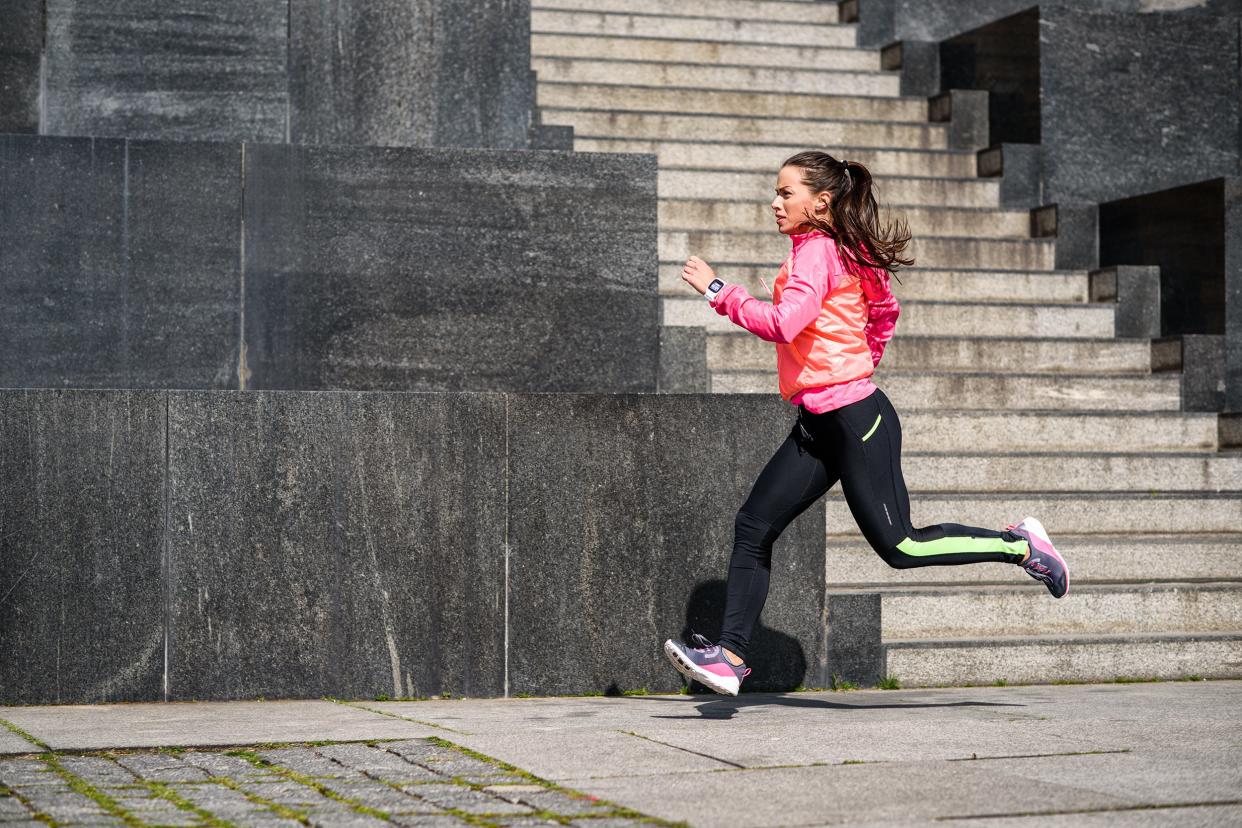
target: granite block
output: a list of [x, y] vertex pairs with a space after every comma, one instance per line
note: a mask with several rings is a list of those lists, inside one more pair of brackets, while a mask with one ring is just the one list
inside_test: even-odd
[[1218, 335], [1187, 334], [1180, 337], [1182, 341], [1182, 364], [1180, 390], [1183, 411], [1221, 412], [1224, 408], [1226, 387], [1225, 337]]
[[[1099, 206], [1092, 203], [1058, 203], [1051, 205], [1053, 233], [1056, 237], [1055, 268], [1067, 270], [1090, 270], [1099, 267], [1101, 263], [1099, 233]], [[1046, 215], [1048, 210], [1035, 210], [1032, 215]], [[1125, 262], [1129, 264], [1140, 264], [1136, 262]], [[1042, 234], [1033, 232], [1036, 237]]]
[[984, 175], [984, 164], [982, 158], [985, 152], [999, 157], [999, 165], [992, 174], [1000, 176], [1000, 207], [1006, 209], [1031, 209], [1043, 204], [1042, 185], [1042, 147], [1034, 144], [1002, 143], [992, 149], [981, 153], [980, 176]]
[[504, 689], [505, 535], [505, 397], [498, 395], [176, 392], [171, 395], [169, 418], [169, 695], [172, 700], [336, 696], [350, 698], [436, 694], [502, 695]]
[[47, 37], [44, 133], [56, 135], [84, 135], [181, 140], [286, 140], [288, 111], [287, 70], [289, 0], [46, 0]]
[[1116, 336], [1154, 339], [1161, 336], [1161, 288], [1160, 268], [1149, 266], [1115, 266], [1090, 272], [1090, 297], [1093, 302], [1116, 302], [1114, 330]]
[[841, 679], [859, 686], [874, 686], [886, 675], [885, 654], [881, 639], [881, 595], [877, 593], [829, 593], [826, 598], [827, 614], [827, 680], [821, 686], [832, 686]]
[[951, 89], [929, 99], [929, 120], [936, 122], [948, 122], [948, 146], [953, 149], [978, 149], [989, 146], [988, 104], [988, 93], [982, 90], [962, 89]]
[[706, 333], [702, 327], [686, 327], [662, 326], [659, 331], [660, 343], [660, 362], [659, 393], [705, 393], [709, 392], [710, 378], [707, 366], [706, 349]]
[[164, 523], [164, 469], [166, 400], [163, 392], [0, 391], [0, 654], [0, 704], [49, 704], [162, 698], [164, 643], [162, 565]]
[[530, 69], [530, 0], [342, 0], [329, 4], [307, 0], [288, 0], [290, 20], [290, 132], [292, 142], [321, 145], [342, 143], [387, 146], [484, 147], [522, 149], [529, 148], [535, 85]]
[[239, 252], [238, 207], [241, 190], [237, 147], [220, 144], [190, 144], [10, 135], [0, 137], [0, 192], [25, 194], [0, 200], [0, 287], [8, 300], [0, 311], [0, 350], [20, 356], [0, 364], [0, 387], [227, 387], [234, 381], [238, 337]]
[[1242, 177], [1226, 177], [1222, 184], [1223, 218], [1225, 318], [1224, 323], [1225, 345], [1225, 411], [1242, 412]]
[[0, 0], [0, 102], [0, 133], [37, 133], [39, 129], [40, 108], [39, 101], [41, 62], [44, 29], [42, 0]]
[[1235, 173], [1238, 168], [1239, 101], [1238, 88], [1239, 25], [1235, 16], [1206, 14], [1098, 14], [1061, 4], [1040, 8], [1042, 124], [1046, 200], [1061, 202], [1101, 202]]
[[455, 149], [260, 146], [247, 147], [245, 159], [245, 331], [249, 388], [312, 389], [548, 391], [654, 391], [659, 373], [655, 156]]
[[[698, 632], [713, 638], [719, 636], [734, 517], [766, 461], [790, 432], [794, 412], [778, 398], [758, 395], [517, 395], [512, 398], [510, 417], [509, 541], [510, 545], [510, 692], [553, 694], [597, 690], [615, 693], [640, 687], [669, 693], [682, 684], [661, 651], [663, 640]], [[775, 546], [771, 589], [749, 656], [755, 671], [746, 689], [788, 689], [814, 681], [823, 669], [823, 509], [810, 508], [787, 528]]]
[[[852, 0], [858, 4], [859, 46], [874, 48], [898, 39], [933, 41], [945, 40], [1031, 8], [1032, 0], [975, 0], [965, 3], [960, 0]], [[1237, 16], [1242, 10], [1237, 0], [1073, 0], [1072, 3], [1057, 3], [1088, 11], [1109, 12], [1153, 12], [1176, 11], [1179, 17], [1210, 17]], [[1041, 8], [1051, 7], [1054, 3], [1040, 3]]]
[[888, 46], [882, 54], [882, 61], [884, 69], [895, 69], [900, 71], [900, 95], [905, 96], [928, 97], [940, 93], [942, 89], [941, 83], [939, 43], [916, 41], [902, 41]]

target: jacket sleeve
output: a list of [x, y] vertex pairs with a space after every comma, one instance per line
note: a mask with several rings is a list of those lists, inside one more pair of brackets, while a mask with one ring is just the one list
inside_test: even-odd
[[891, 291], [889, 273], [881, 268], [870, 268], [870, 273], [864, 276], [861, 281], [864, 294], [867, 298], [869, 310], [865, 331], [866, 338], [872, 354], [873, 365], [878, 365], [887, 344], [892, 338], [900, 310], [899, 303]]
[[727, 285], [711, 303], [718, 314], [727, 316], [736, 324], [767, 341], [788, 344], [818, 316], [829, 287], [832, 257], [824, 241], [814, 240], [802, 246], [791, 261], [789, 273], [779, 303], [771, 304], [750, 296], [743, 286], [735, 284]]

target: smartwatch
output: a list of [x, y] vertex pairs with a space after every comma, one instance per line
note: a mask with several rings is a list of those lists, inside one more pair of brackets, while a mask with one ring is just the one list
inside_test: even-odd
[[710, 302], [715, 299], [715, 298], [725, 285], [723, 281], [716, 277], [709, 285], [704, 293], [704, 297]]

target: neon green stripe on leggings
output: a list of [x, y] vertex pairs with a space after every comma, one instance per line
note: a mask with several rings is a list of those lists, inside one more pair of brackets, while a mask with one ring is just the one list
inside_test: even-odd
[[931, 541], [917, 542], [908, 537], [896, 545], [897, 549], [906, 555], [920, 557], [947, 554], [956, 554], [998, 552], [1023, 556], [1027, 552], [1028, 546], [1026, 540], [1007, 541], [1002, 538], [949, 537]]
[[882, 418], [882, 414], [878, 414], [876, 420], [870, 430], [862, 437], [862, 441], [865, 442], [875, 432], [878, 427], [880, 423]]

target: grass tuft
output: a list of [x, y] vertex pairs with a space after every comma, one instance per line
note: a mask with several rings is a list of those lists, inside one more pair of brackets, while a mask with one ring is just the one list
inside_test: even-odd
[[901, 689], [901, 684], [899, 679], [895, 676], [891, 675], [887, 675], [878, 682], [877, 687], [878, 689], [887, 690], [894, 690]]

